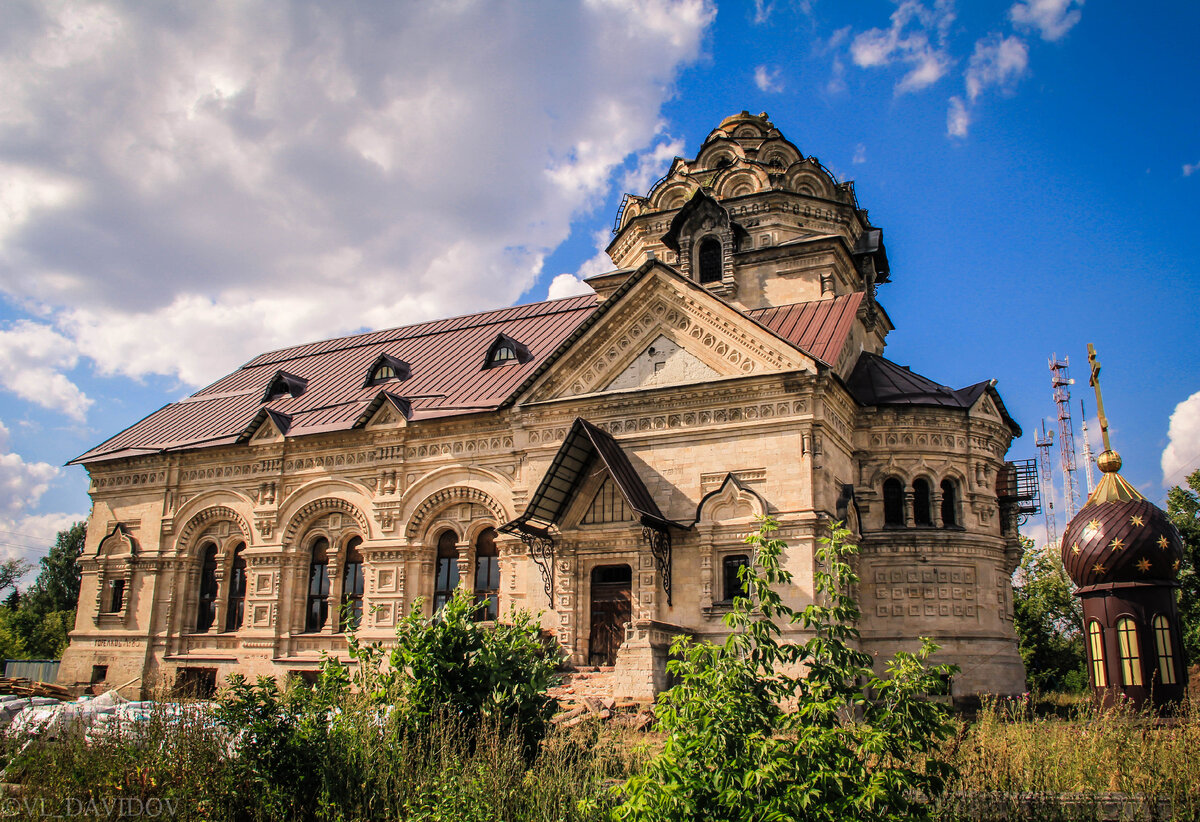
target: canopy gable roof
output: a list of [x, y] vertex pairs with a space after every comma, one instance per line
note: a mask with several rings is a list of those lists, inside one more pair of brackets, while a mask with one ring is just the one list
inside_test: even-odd
[[563, 514], [595, 461], [600, 460], [608, 471], [640, 525], [661, 530], [669, 526], [680, 528], [690, 527], [666, 519], [619, 443], [609, 433], [581, 418], [576, 419], [522, 514], [514, 520], [501, 526], [500, 530], [511, 533], [520, 531], [546, 537], [551, 526], [560, 523]]

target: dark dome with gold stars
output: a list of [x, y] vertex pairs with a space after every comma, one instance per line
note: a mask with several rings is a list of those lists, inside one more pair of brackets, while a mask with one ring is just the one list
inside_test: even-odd
[[1120, 458], [1114, 451], [1106, 451], [1097, 462], [1105, 474], [1082, 510], [1073, 518], [1063, 535], [1061, 546], [1064, 567], [1079, 588], [1103, 584], [1138, 582], [1169, 583], [1175, 580], [1183, 554], [1182, 543], [1179, 534], [1164, 512], [1146, 499], [1117, 473], [1121, 464]]

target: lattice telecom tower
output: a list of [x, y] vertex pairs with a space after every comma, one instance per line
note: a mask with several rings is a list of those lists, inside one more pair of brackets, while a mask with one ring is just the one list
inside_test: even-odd
[[1054, 498], [1050, 450], [1053, 445], [1053, 431], [1048, 431], [1043, 418], [1041, 437], [1035, 435], [1035, 444], [1039, 451], [1039, 461], [1041, 481], [1041, 495], [1044, 502], [1043, 508], [1047, 533], [1047, 545], [1052, 546], [1057, 544], [1056, 524], [1053, 500]]
[[1070, 406], [1070, 393], [1069, 386], [1074, 382], [1068, 375], [1069, 358], [1064, 357], [1061, 361], [1053, 354], [1049, 362], [1049, 368], [1052, 374], [1052, 383], [1054, 399], [1058, 407], [1059, 437], [1060, 456], [1063, 475], [1065, 506], [1068, 520], [1073, 519], [1079, 508], [1079, 496], [1076, 463], [1076, 452], [1073, 433]]
[[1088, 437], [1088, 430], [1086, 420], [1086, 412], [1083, 401], [1081, 399], [1081, 429], [1083, 440], [1083, 455], [1087, 487], [1087, 491], [1089, 498], [1094, 488], [1094, 476], [1093, 467], [1094, 461]]

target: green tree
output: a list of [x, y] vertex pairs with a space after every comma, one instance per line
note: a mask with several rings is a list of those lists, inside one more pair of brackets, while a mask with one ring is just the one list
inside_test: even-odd
[[1167, 514], [1179, 532], [1183, 542], [1184, 552], [1180, 572], [1179, 610], [1186, 658], [1191, 662], [1200, 661], [1200, 470], [1195, 470], [1187, 478], [1187, 487], [1176, 486], [1168, 491]]
[[[815, 602], [798, 612], [785, 605], [778, 591], [792, 581], [778, 561], [786, 543], [769, 537], [778, 523], [764, 517], [759, 532], [746, 540], [756, 547], [754, 564], [739, 571], [748, 595], [735, 598], [725, 622], [732, 631], [722, 646], [681, 636], [673, 645], [669, 670], [679, 683], [660, 696], [656, 709], [658, 728], [667, 734], [661, 753], [640, 773], [614, 791], [620, 802], [609, 813], [613, 820], [889, 820], [928, 818], [930, 809], [926, 801], [940, 795], [950, 768], [938, 756], [937, 745], [950, 731], [945, 707], [926, 698], [953, 669], [925, 664], [937, 648], [926, 639], [917, 653], [900, 653], [886, 664], [886, 677], [874, 673], [869, 655], [856, 650], [858, 609], [849, 592], [857, 581], [846, 559], [857, 550], [845, 542], [848, 532], [837, 526], [816, 551]], [[800, 624], [812, 637], [800, 645], [781, 642], [781, 621]]]
[[[40, 561], [41, 570], [29, 589], [18, 600], [18, 608], [12, 615], [12, 628], [22, 641], [26, 658], [59, 659], [68, 644], [68, 632], [73, 628], [80, 587], [81, 574], [77, 562], [83, 552], [86, 533], [86, 522], [77, 522], [58, 533], [54, 544]], [[0, 573], [0, 584], [4, 579]]]
[[1019, 640], [1019, 647], [1031, 689], [1043, 691], [1081, 692], [1088, 687], [1084, 656], [1082, 605], [1073, 590], [1060, 558], [1052, 547], [1036, 548], [1032, 540], [1022, 537], [1024, 551], [1019, 568], [1014, 576], [1014, 624]]

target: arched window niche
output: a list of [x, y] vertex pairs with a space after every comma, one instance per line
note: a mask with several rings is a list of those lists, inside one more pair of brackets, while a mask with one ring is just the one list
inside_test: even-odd
[[1164, 614], [1157, 614], [1152, 621], [1154, 632], [1157, 655], [1159, 680], [1162, 685], [1176, 685], [1178, 680], [1173, 648], [1173, 639], [1170, 622]]
[[950, 479], [943, 479], [940, 485], [941, 497], [940, 515], [943, 527], [950, 528], [962, 526], [958, 516], [958, 496], [956, 483]]
[[447, 529], [439, 535], [437, 543], [437, 552], [435, 586], [433, 602], [434, 614], [438, 613], [453, 596], [459, 585], [458, 550], [458, 536], [453, 530]]
[[202, 549], [202, 556], [198, 595], [198, 604], [196, 628], [198, 633], [207, 632], [215, 622], [216, 618], [218, 587], [217, 576], [217, 545], [208, 542]]
[[475, 549], [474, 599], [478, 606], [475, 616], [479, 621], [495, 621], [498, 616], [499, 570], [498, 550], [495, 541], [497, 531], [490, 527], [480, 533], [476, 540]]
[[228, 599], [226, 607], [225, 632], [233, 632], [239, 630], [242, 626], [244, 618], [244, 611], [247, 582], [245, 552], [245, 543], [239, 543], [234, 550], [234, 556], [230, 568], [228, 592]]
[[905, 523], [903, 485], [899, 479], [892, 477], [885, 480], [883, 484], [884, 516], [884, 526], [902, 527]]
[[1131, 617], [1126, 616], [1118, 619], [1116, 623], [1119, 656], [1121, 665], [1122, 684], [1126, 686], [1143, 686], [1143, 680], [1137, 624]]
[[350, 539], [346, 545], [345, 559], [343, 571], [341, 607], [339, 616], [341, 632], [354, 631], [360, 626], [363, 610], [363, 598], [365, 587], [364, 559], [359, 549], [363, 538], [356, 536]]
[[1107, 688], [1107, 678], [1104, 647], [1103, 630], [1099, 622], [1093, 619], [1088, 623], [1088, 646], [1092, 672], [1092, 678], [1095, 688]]
[[925, 479], [919, 478], [914, 480], [912, 484], [913, 498], [913, 524], [919, 526], [933, 526], [932, 511], [932, 497], [930, 483]]
[[330, 583], [328, 570], [329, 554], [329, 542], [323, 535], [312, 541], [305, 616], [305, 633], [317, 633], [323, 629], [328, 619]]

